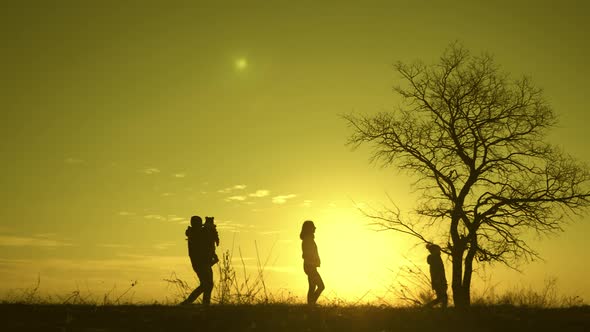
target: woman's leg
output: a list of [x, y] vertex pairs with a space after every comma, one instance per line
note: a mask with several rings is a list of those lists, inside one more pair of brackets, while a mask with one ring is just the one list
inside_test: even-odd
[[317, 268], [315, 271], [315, 283], [316, 287], [313, 297], [314, 295], [313, 303], [316, 303], [320, 295], [323, 291], [325, 288], [325, 286], [322, 279], [320, 275], [317, 271]]
[[315, 268], [313, 266], [307, 265], [304, 264], [304, 272], [306, 273], [308, 281], [307, 303], [309, 304], [313, 304], [314, 302], [314, 297], [316, 286], [314, 275]]
[[308, 277], [308, 283], [307, 304], [315, 304], [321, 293], [325, 288], [323, 281], [317, 270], [317, 267], [311, 266], [304, 266], [304, 270]]
[[313, 304], [314, 302], [315, 285], [311, 276], [309, 274], [308, 277], [308, 283], [307, 302], [309, 304]]

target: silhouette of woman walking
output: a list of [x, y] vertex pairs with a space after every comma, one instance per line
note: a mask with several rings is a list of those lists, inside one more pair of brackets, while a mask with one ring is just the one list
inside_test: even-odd
[[309, 289], [307, 295], [307, 303], [310, 305], [314, 305], [322, 292], [326, 288], [321, 277], [317, 270], [320, 265], [320, 260], [316, 244], [314, 239], [314, 235], [316, 228], [312, 220], [308, 220], [303, 223], [300, 235], [300, 239], [302, 240], [302, 257], [304, 261], [304, 271], [308, 278]]

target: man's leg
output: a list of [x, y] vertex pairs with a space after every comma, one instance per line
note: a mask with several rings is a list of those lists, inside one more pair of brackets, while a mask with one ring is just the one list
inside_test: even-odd
[[211, 295], [213, 287], [213, 276], [212, 267], [209, 265], [203, 267], [202, 271], [202, 275], [201, 284], [203, 287], [203, 304], [207, 305], [210, 304]]
[[203, 277], [202, 276], [202, 269], [198, 265], [193, 263], [193, 269], [196, 273], [200, 281], [200, 285], [196, 288], [191, 293], [181, 304], [190, 304], [194, 302], [204, 291], [204, 288], [201, 281]]
[[194, 302], [203, 292], [203, 288], [200, 284], [187, 298], [187, 299], [182, 302], [181, 304], [190, 304]]

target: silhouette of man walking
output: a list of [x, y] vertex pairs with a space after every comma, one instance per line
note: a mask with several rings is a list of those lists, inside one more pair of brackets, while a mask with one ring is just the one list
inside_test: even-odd
[[202, 305], [210, 305], [211, 294], [213, 287], [213, 278], [212, 265], [213, 257], [210, 249], [214, 240], [210, 237], [208, 232], [203, 229], [203, 223], [201, 217], [197, 216], [191, 216], [191, 224], [185, 232], [188, 240], [188, 251], [192, 266], [199, 279], [200, 285], [180, 304], [184, 305], [193, 303], [203, 293]]
[[426, 247], [429, 250], [430, 254], [427, 258], [427, 261], [430, 266], [431, 285], [436, 294], [436, 298], [425, 306], [432, 307], [440, 302], [442, 308], [446, 308], [448, 303], [447, 290], [447, 281], [445, 275], [444, 265], [440, 256], [440, 252], [441, 250], [440, 246], [433, 244], [427, 244]]

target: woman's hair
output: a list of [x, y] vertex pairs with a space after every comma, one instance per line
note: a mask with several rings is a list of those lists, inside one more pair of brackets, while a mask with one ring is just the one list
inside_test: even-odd
[[300, 235], [300, 239], [303, 239], [308, 236], [313, 236], [313, 235], [315, 231], [315, 226], [312, 220], [307, 220], [303, 223]]

